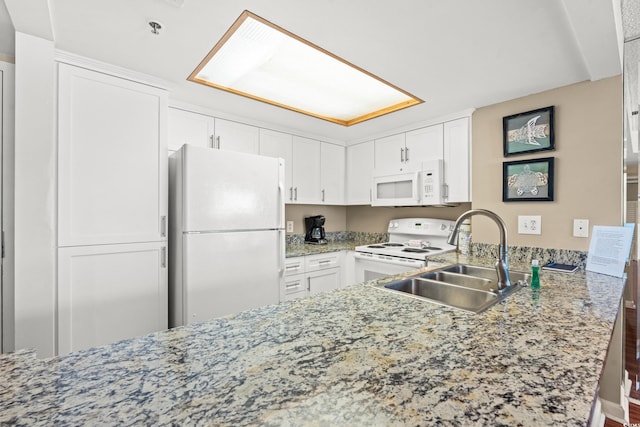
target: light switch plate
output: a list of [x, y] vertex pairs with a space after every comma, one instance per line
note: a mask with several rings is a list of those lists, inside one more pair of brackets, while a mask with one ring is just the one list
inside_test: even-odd
[[294, 230], [294, 221], [286, 221], [286, 232], [293, 232]]
[[584, 238], [589, 237], [589, 220], [587, 219], [574, 219], [573, 226], [573, 236], [576, 237], [582, 237]]
[[534, 234], [541, 235], [541, 216], [518, 216], [518, 234]]

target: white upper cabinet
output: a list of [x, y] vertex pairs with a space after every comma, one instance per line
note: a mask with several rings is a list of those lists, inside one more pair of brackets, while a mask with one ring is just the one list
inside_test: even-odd
[[405, 155], [406, 159], [405, 163], [409, 165], [417, 165], [418, 168], [424, 159], [430, 159], [443, 158], [443, 123], [431, 126], [414, 130], [406, 133], [406, 140]]
[[169, 108], [168, 119], [168, 150], [175, 151], [185, 144], [189, 144], [202, 147], [208, 147], [213, 148], [214, 144], [215, 130], [214, 118], [210, 116], [205, 115], [174, 108]]
[[321, 142], [321, 202], [325, 204], [342, 205], [345, 203], [345, 147], [329, 143]]
[[375, 168], [392, 172], [398, 172], [418, 170], [421, 166], [421, 162], [425, 159], [442, 157], [443, 127], [442, 123], [404, 133], [393, 135], [375, 140]]
[[175, 108], [170, 108], [168, 129], [169, 135], [169, 151], [177, 150], [186, 143], [202, 147], [255, 154], [259, 154], [260, 129], [254, 126], [212, 117], [207, 115], [196, 113]]
[[[445, 203], [459, 203], [471, 201], [470, 180], [470, 148], [470, 117], [464, 117], [459, 119], [398, 134], [375, 140], [374, 147], [375, 151], [374, 160], [375, 168], [391, 172], [398, 172], [419, 170], [423, 160], [441, 158], [444, 162], [443, 179], [445, 186]], [[348, 158], [347, 174], [350, 178], [352, 165]], [[354, 202], [348, 199], [349, 204]]]
[[297, 136], [293, 136], [293, 145], [292, 149], [293, 157], [292, 188], [293, 198], [292, 203], [309, 204], [316, 204], [321, 202], [321, 180], [320, 176], [321, 154], [321, 145], [320, 141], [310, 139]]
[[371, 200], [371, 192], [372, 172], [374, 164], [374, 141], [368, 141], [366, 142], [346, 147], [346, 203], [350, 205], [363, 205], [370, 204]]
[[405, 156], [405, 134], [402, 133], [381, 138], [375, 140], [375, 168], [377, 169], [393, 171], [403, 171], [405, 167]]
[[292, 150], [293, 139], [292, 135], [280, 132], [264, 129], [260, 129], [260, 146], [259, 155], [284, 159], [285, 167], [285, 199], [286, 203], [292, 202], [293, 198], [293, 183], [292, 185], [293, 170], [292, 166], [293, 162], [293, 148]]
[[467, 117], [444, 123], [444, 181], [448, 187], [447, 203], [458, 203], [471, 201], [471, 190], [470, 186], [471, 180], [471, 158], [470, 154], [471, 148], [470, 139], [470, 119]]
[[166, 140], [167, 98], [166, 91], [128, 80], [64, 64], [59, 64], [58, 129], [58, 246], [67, 246], [156, 241], [166, 239], [167, 191], [167, 144]]
[[215, 131], [214, 148], [224, 150], [242, 152], [252, 154], [259, 154], [259, 145], [260, 131], [258, 127], [236, 122], [215, 118]]

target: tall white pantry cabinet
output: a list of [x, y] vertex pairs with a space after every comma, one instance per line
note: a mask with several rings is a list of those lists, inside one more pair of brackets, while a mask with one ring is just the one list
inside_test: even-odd
[[61, 63], [58, 68], [58, 355], [168, 328], [167, 252], [167, 165], [166, 118], [168, 94], [165, 90], [102, 73]]

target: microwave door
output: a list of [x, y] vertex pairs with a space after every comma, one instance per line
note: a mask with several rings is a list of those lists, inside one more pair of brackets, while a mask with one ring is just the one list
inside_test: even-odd
[[420, 206], [419, 185], [420, 176], [419, 172], [412, 172], [399, 174], [378, 176], [374, 175], [372, 182], [372, 206]]

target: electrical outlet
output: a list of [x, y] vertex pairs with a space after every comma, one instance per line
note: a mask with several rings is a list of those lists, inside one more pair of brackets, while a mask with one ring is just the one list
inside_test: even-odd
[[286, 221], [286, 232], [293, 232], [294, 230], [294, 221]]
[[587, 219], [574, 219], [573, 226], [573, 236], [576, 237], [582, 237], [584, 238], [589, 237], [589, 220]]
[[518, 216], [518, 234], [536, 234], [541, 235], [541, 216]]

